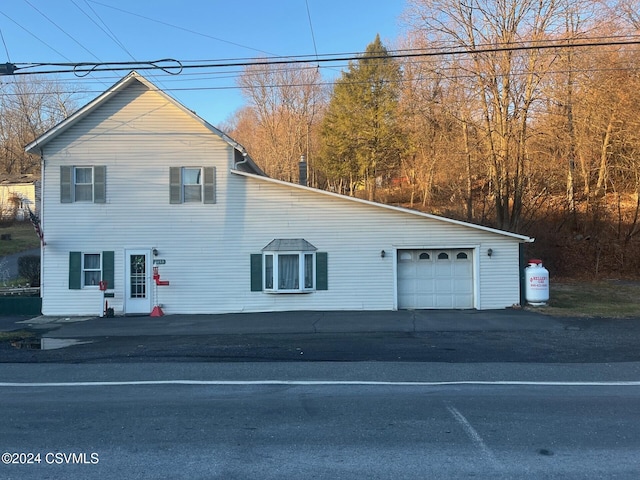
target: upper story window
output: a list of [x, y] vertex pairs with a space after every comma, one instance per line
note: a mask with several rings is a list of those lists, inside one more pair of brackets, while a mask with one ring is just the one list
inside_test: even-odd
[[106, 199], [106, 166], [61, 166], [60, 175], [60, 197], [61, 203], [87, 202], [100, 203], [105, 203]]
[[183, 202], [202, 202], [202, 168], [182, 168], [183, 190]]
[[93, 201], [93, 167], [74, 167], [75, 183], [74, 181], [75, 188], [75, 201]]
[[170, 203], [174, 204], [187, 203], [215, 203], [215, 167], [170, 167]]

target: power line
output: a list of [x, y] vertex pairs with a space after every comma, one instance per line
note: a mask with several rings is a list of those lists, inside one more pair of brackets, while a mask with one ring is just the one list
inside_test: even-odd
[[[311, 58], [307, 55], [285, 57], [281, 56], [258, 59], [214, 60], [205, 60], [198, 63], [191, 61], [181, 61], [174, 59], [164, 59], [148, 61], [120, 62], [42, 63], [17, 63], [14, 75], [73, 73], [78, 76], [84, 76], [94, 72], [140, 70], [161, 70], [171, 74], [178, 74], [187, 69], [220, 68], [302, 64], [311, 63], [326, 63], [345, 62], [362, 59], [365, 53], [355, 54], [332, 54], [322, 55]], [[640, 45], [640, 37], [635, 36], [631, 39], [581, 40], [582, 41], [561, 40], [530, 44], [486, 46], [479, 48], [460, 48], [433, 50], [417, 49], [389, 51], [386, 55], [372, 56], [367, 55], [367, 59], [439, 57], [473, 55], [507, 52], [610, 46]], [[43, 67], [60, 67], [54, 70], [22, 71], [26, 69], [42, 68]]]
[[133, 60], [135, 60], [135, 58], [125, 47], [122, 43], [113, 32], [96, 12], [86, 0], [84, 0], [86, 5], [100, 22], [99, 23], [77, 4], [75, 0], [70, 0], [73, 5], [79, 10], [95, 25], [104, 33]]
[[7, 57], [8, 62], [12, 62], [11, 61], [7, 45], [5, 41], [4, 36], [2, 33], [2, 31], [0, 28], [0, 37], [4, 46]]
[[57, 24], [53, 20], [27, 0], [24, 0], [24, 2], [36, 11], [65, 35], [78, 45], [88, 53], [92, 56], [99, 60], [101, 59], [97, 56], [83, 45], [83, 44], [78, 41], [64, 29]]
[[[9, 16], [0, 10], [0, 14], [12, 22], [28, 34], [47, 47], [62, 57], [70, 61], [70, 59], [43, 40]], [[6, 73], [0, 72], [0, 75]]]
[[314, 32], [308, 1], [309, 0], [305, 0], [306, 7], [309, 24], [312, 39], [314, 50], [314, 51], [316, 58], [318, 57], [318, 53], [316, 45], [315, 37]]
[[269, 55], [273, 55], [271, 53], [244, 45], [226, 40], [206, 34], [182, 27], [146, 16], [128, 11], [117, 7], [94, 0], [85, 0], [91, 3], [111, 9], [149, 21], [180, 30], [193, 34], [214, 40], [231, 45], [262, 53]]

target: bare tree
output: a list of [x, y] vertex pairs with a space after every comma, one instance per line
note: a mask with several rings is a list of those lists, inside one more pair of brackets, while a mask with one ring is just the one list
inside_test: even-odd
[[243, 125], [248, 126], [249, 118], [253, 123], [251, 129], [238, 129], [233, 135], [249, 149], [254, 158], [268, 175], [285, 181], [297, 181], [298, 163], [301, 155], [305, 155], [310, 165], [313, 165], [313, 153], [315, 149], [312, 134], [320, 116], [324, 103], [325, 94], [321, 85], [319, 73], [317, 67], [301, 67], [297, 65], [266, 65], [248, 66], [238, 81], [248, 102], [247, 108], [251, 111], [243, 114]]
[[517, 51], [499, 48], [544, 40], [557, 31], [561, 8], [555, 0], [544, 2], [532, 0], [493, 0], [489, 1], [471, 0], [461, 2], [457, 0], [410, 0], [407, 15], [414, 31], [422, 33], [432, 46], [449, 49], [453, 47], [482, 52], [471, 55], [465, 66], [468, 77], [458, 83], [458, 88], [469, 90], [467, 97], [477, 98], [476, 111], [472, 116], [482, 118], [476, 126], [482, 139], [481, 154], [489, 164], [491, 192], [494, 202], [497, 226], [517, 231], [522, 211], [522, 202], [528, 183], [528, 128], [531, 114], [542, 81], [551, 61], [549, 56], [536, 49]]
[[24, 152], [24, 146], [55, 125], [71, 113], [76, 107], [76, 103], [72, 94], [63, 93], [63, 89], [58, 82], [50, 79], [34, 77], [18, 77], [9, 79], [0, 93], [0, 172], [12, 174], [35, 173], [39, 167], [39, 159]]

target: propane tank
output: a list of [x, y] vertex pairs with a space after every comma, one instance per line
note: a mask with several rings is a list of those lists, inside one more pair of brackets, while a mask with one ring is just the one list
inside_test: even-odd
[[533, 306], [545, 306], [549, 299], [549, 273], [547, 269], [543, 267], [541, 259], [530, 259], [528, 265], [525, 269], [525, 295], [527, 303]]

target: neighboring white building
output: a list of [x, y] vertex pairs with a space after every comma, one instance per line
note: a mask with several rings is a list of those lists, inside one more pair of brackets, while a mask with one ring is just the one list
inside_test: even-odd
[[8, 211], [12, 210], [12, 203], [16, 198], [18, 201], [16, 211], [16, 219], [21, 220], [29, 219], [29, 208], [34, 214], [39, 214], [40, 196], [40, 183], [35, 175], [24, 174], [15, 176], [7, 176], [0, 178], [0, 208], [4, 211]]
[[46, 315], [99, 315], [103, 309], [99, 280], [107, 281], [109, 306], [118, 314], [149, 314], [158, 303], [166, 314], [317, 310], [391, 310], [401, 308], [447, 308], [492, 309], [509, 307], [520, 302], [519, 247], [528, 237], [405, 209], [347, 197], [266, 177], [238, 144], [134, 72], [92, 102], [27, 146], [25, 150], [42, 156], [42, 226], [45, 244], [42, 251], [42, 313]]

